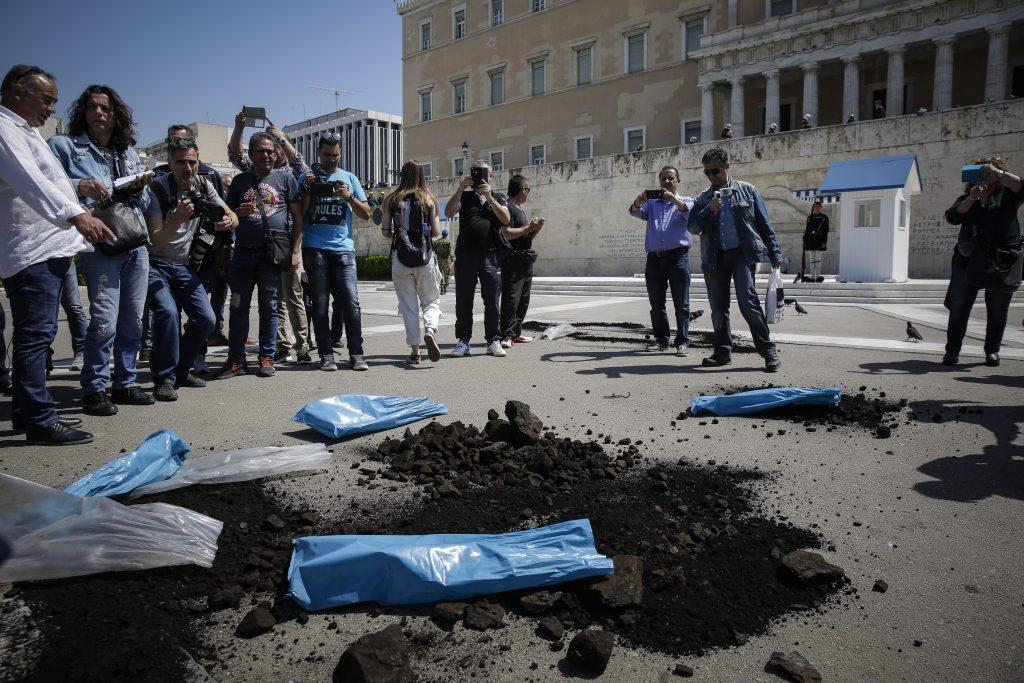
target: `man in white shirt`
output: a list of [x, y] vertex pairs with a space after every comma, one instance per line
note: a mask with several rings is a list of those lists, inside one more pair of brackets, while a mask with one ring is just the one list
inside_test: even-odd
[[13, 331], [12, 373], [13, 377], [12, 422], [15, 430], [26, 430], [28, 444], [65, 445], [92, 442], [92, 434], [75, 428], [82, 423], [78, 418], [58, 418], [53, 401], [45, 386], [47, 350], [55, 338], [62, 283], [74, 254], [91, 249], [89, 243], [116, 239], [106, 226], [83, 209], [64, 170], [35, 128], [42, 125], [56, 109], [57, 95], [56, 78], [36, 66], [16, 65], [9, 70], [0, 86], [0, 271], [10, 302]]

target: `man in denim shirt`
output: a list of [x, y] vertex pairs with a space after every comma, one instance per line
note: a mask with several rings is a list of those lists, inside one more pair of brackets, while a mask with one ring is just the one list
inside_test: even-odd
[[775, 344], [771, 342], [766, 318], [755, 288], [755, 272], [757, 263], [769, 260], [776, 269], [781, 261], [781, 253], [762, 198], [756, 188], [749, 184], [729, 177], [729, 157], [725, 149], [715, 148], [705, 153], [702, 159], [703, 169], [711, 184], [695, 201], [689, 223], [690, 233], [701, 235], [702, 268], [707, 289], [715, 338], [713, 355], [703, 360], [704, 367], [717, 367], [731, 363], [732, 342], [730, 323], [730, 280], [734, 282], [739, 309], [750, 329], [756, 349], [764, 357], [767, 372], [776, 372], [781, 365]]
[[671, 287], [676, 320], [676, 334], [673, 345], [677, 356], [683, 356], [689, 344], [688, 332], [689, 320], [689, 290], [691, 275], [688, 257], [691, 242], [688, 221], [694, 199], [676, 193], [680, 182], [678, 170], [667, 165], [659, 171], [660, 198], [647, 198], [646, 193], [639, 194], [629, 209], [629, 214], [647, 222], [645, 241], [647, 260], [645, 268], [645, 281], [651, 308], [651, 319], [654, 336], [660, 352], [668, 348], [670, 330], [666, 307], [666, 291]]

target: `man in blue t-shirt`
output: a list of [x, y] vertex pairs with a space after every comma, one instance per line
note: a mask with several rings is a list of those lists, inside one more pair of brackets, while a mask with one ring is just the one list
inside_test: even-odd
[[299, 178], [302, 191], [302, 259], [308, 279], [313, 306], [313, 322], [321, 370], [332, 371], [337, 369], [332, 346], [328, 305], [329, 295], [341, 302], [352, 370], [360, 371], [369, 369], [363, 357], [360, 306], [358, 296], [355, 251], [352, 236], [353, 212], [365, 221], [371, 215], [362, 186], [357, 177], [339, 167], [341, 152], [340, 135], [329, 133], [321, 136], [318, 142], [319, 164]]

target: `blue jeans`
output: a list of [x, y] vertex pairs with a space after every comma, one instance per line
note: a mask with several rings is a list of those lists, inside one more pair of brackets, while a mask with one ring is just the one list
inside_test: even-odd
[[61, 289], [71, 260], [65, 257], [52, 259], [34, 264], [5, 279], [4, 283], [10, 303], [12, 322], [12, 375], [13, 381], [12, 422], [38, 427], [48, 427], [55, 423], [58, 418], [53, 400], [46, 388], [46, 364], [49, 348], [55, 339]]
[[231, 291], [229, 315], [229, 359], [235, 362], [245, 362], [245, 341], [248, 335], [250, 311], [253, 288], [257, 289], [259, 315], [259, 356], [274, 357], [278, 321], [275, 315], [281, 291], [281, 271], [273, 268], [268, 264], [263, 250], [236, 248], [229, 267], [228, 280]]
[[333, 296], [341, 307], [347, 341], [347, 346], [350, 356], [363, 354], [361, 330], [361, 310], [358, 296], [355, 254], [348, 252], [335, 252], [312, 248], [303, 248], [303, 264], [307, 273], [313, 306], [314, 331], [320, 357], [332, 354], [331, 322], [329, 316], [329, 297]]
[[80, 380], [85, 396], [106, 390], [110, 377], [109, 364], [112, 346], [114, 362], [113, 386], [116, 390], [136, 385], [136, 360], [142, 334], [142, 315], [147, 295], [149, 262], [147, 248], [142, 246], [123, 253], [108, 256], [100, 251], [84, 252], [79, 255], [79, 266], [86, 282], [90, 306], [90, 319], [84, 351], [84, 364]]
[[[149, 275], [149, 308], [153, 317], [154, 344], [151, 359], [151, 367], [154, 386], [173, 382], [186, 376], [198, 354], [204, 346], [215, 325], [215, 317], [205, 290], [198, 276], [189, 266], [176, 264], [151, 257]], [[188, 319], [181, 334], [181, 318], [179, 310], [183, 310]]]
[[688, 331], [690, 306], [689, 293], [691, 274], [687, 249], [682, 247], [667, 252], [648, 252], [645, 270], [646, 287], [651, 308], [650, 312], [654, 337], [658, 344], [668, 346], [670, 330], [666, 306], [666, 292], [671, 288], [676, 324], [676, 333], [673, 346], [689, 345]]
[[770, 341], [767, 321], [755, 287], [755, 265], [747, 262], [739, 248], [718, 253], [717, 263], [713, 269], [704, 272], [704, 276], [714, 330], [714, 355], [730, 359], [732, 350], [732, 340], [730, 322], [730, 281], [734, 282], [738, 306], [750, 329], [757, 352], [763, 356], [776, 351], [775, 344]]
[[72, 258], [67, 274], [64, 279], [61, 295], [61, 305], [67, 318], [72, 345], [74, 355], [84, 352], [85, 340], [89, 322], [83, 308], [78, 284], [77, 269], [74, 261]]
[[473, 305], [478, 277], [480, 282], [481, 297], [484, 303], [484, 314], [485, 342], [501, 341], [500, 320], [501, 271], [495, 250], [488, 251], [456, 253], [457, 262], [455, 275], [456, 293], [456, 318], [455, 331], [457, 339], [468, 343], [472, 337], [473, 319]]
[[142, 321], [142, 337], [140, 341], [140, 349], [152, 349], [153, 345], [153, 314], [147, 298], [147, 303], [144, 307]]

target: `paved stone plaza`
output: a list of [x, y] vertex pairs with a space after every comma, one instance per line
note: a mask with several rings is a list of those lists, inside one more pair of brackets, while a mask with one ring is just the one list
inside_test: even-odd
[[[800, 651], [831, 681], [896, 680], [1019, 680], [1024, 664], [1024, 578], [1020, 529], [1024, 527], [1024, 448], [1018, 434], [1024, 415], [1018, 396], [1024, 387], [1024, 305], [1012, 306], [1001, 368], [986, 368], [968, 347], [981, 347], [977, 327], [972, 325], [961, 368], [940, 366], [946, 311], [937, 305], [845, 306], [809, 303], [806, 317], [790, 311], [773, 332], [781, 342], [782, 372], [770, 377], [755, 354], [736, 354], [731, 367], [712, 370], [697, 367], [706, 350], [693, 350], [687, 358], [639, 351], [631, 346], [563, 339], [514, 347], [505, 359], [486, 357], [478, 336], [472, 357], [410, 367], [402, 363], [408, 351], [392, 293], [364, 283], [361, 292], [368, 373], [280, 366], [276, 378], [240, 377], [212, 383], [204, 390], [183, 389], [178, 403], [122, 408], [117, 418], [86, 418], [84, 427], [97, 436], [92, 444], [61, 449], [29, 448], [8, 431], [0, 432], [0, 471], [60, 489], [165, 426], [191, 442], [194, 452], [320, 440], [316, 434], [289, 420], [306, 401], [342, 393], [428, 396], [446, 404], [450, 415], [439, 420], [483, 424], [488, 407], [500, 409], [509, 398], [524, 401], [561, 436], [582, 437], [587, 430], [643, 440], [642, 452], [658, 459], [761, 467], [777, 475], [757, 488], [792, 523], [820, 531], [836, 549], [825, 557], [844, 568], [858, 591], [816, 612], [803, 612], [742, 645], [683, 660], [617, 646], [604, 680], [669, 681], [674, 664], [682, 660], [695, 668], [695, 680], [778, 680], [763, 668], [773, 650]], [[788, 435], [766, 440], [763, 430], [684, 421], [675, 429], [668, 425], [695, 395], [763, 383], [799, 386], [840, 386], [853, 394], [862, 386], [909, 402], [904, 422], [887, 441], [863, 432], [789, 430]], [[270, 635], [238, 642], [232, 633], [249, 602], [238, 611], [223, 612], [205, 638], [219, 647], [235, 640], [240, 657], [210, 673], [215, 680], [326, 680], [343, 650], [356, 638], [406, 616], [414, 624], [429, 622], [422, 611], [385, 610], [381, 617], [362, 609], [311, 617], [308, 624], [280, 623]], [[512, 617], [508, 628], [491, 632], [494, 641], [480, 645], [474, 633], [455, 629], [450, 658], [483, 653], [499, 663], [486, 671], [490, 680], [560, 680], [563, 652], [552, 652], [533, 634], [534, 622]], [[391, 492], [356, 487], [352, 464], [385, 436], [380, 434], [330, 445], [336, 460], [328, 473], [291, 478], [274, 485], [328, 517], [352, 501], [400, 505], [412, 487]], [[529, 319], [650, 323], [645, 298], [534, 296]], [[50, 384], [62, 414], [79, 414], [77, 378], [58, 368]], [[443, 296], [442, 338], [446, 352], [453, 346], [454, 294]], [[435, 662], [414, 660], [414, 668], [427, 680], [451, 678], [450, 670]], [[291, 653], [321, 652], [327, 658], [296, 667], [279, 650]], [[904, 341], [905, 320], [913, 320], [925, 339], [917, 345]], [[66, 366], [69, 346], [63, 317], [56, 355]], [[711, 326], [705, 300], [692, 305], [706, 310], [696, 329]], [[889, 582], [888, 593], [871, 592], [876, 578]], [[735, 332], [746, 332], [734, 306]], [[680, 444], [676, 437], [712, 435]], [[982, 408], [982, 413], [958, 413], [959, 407]]]

